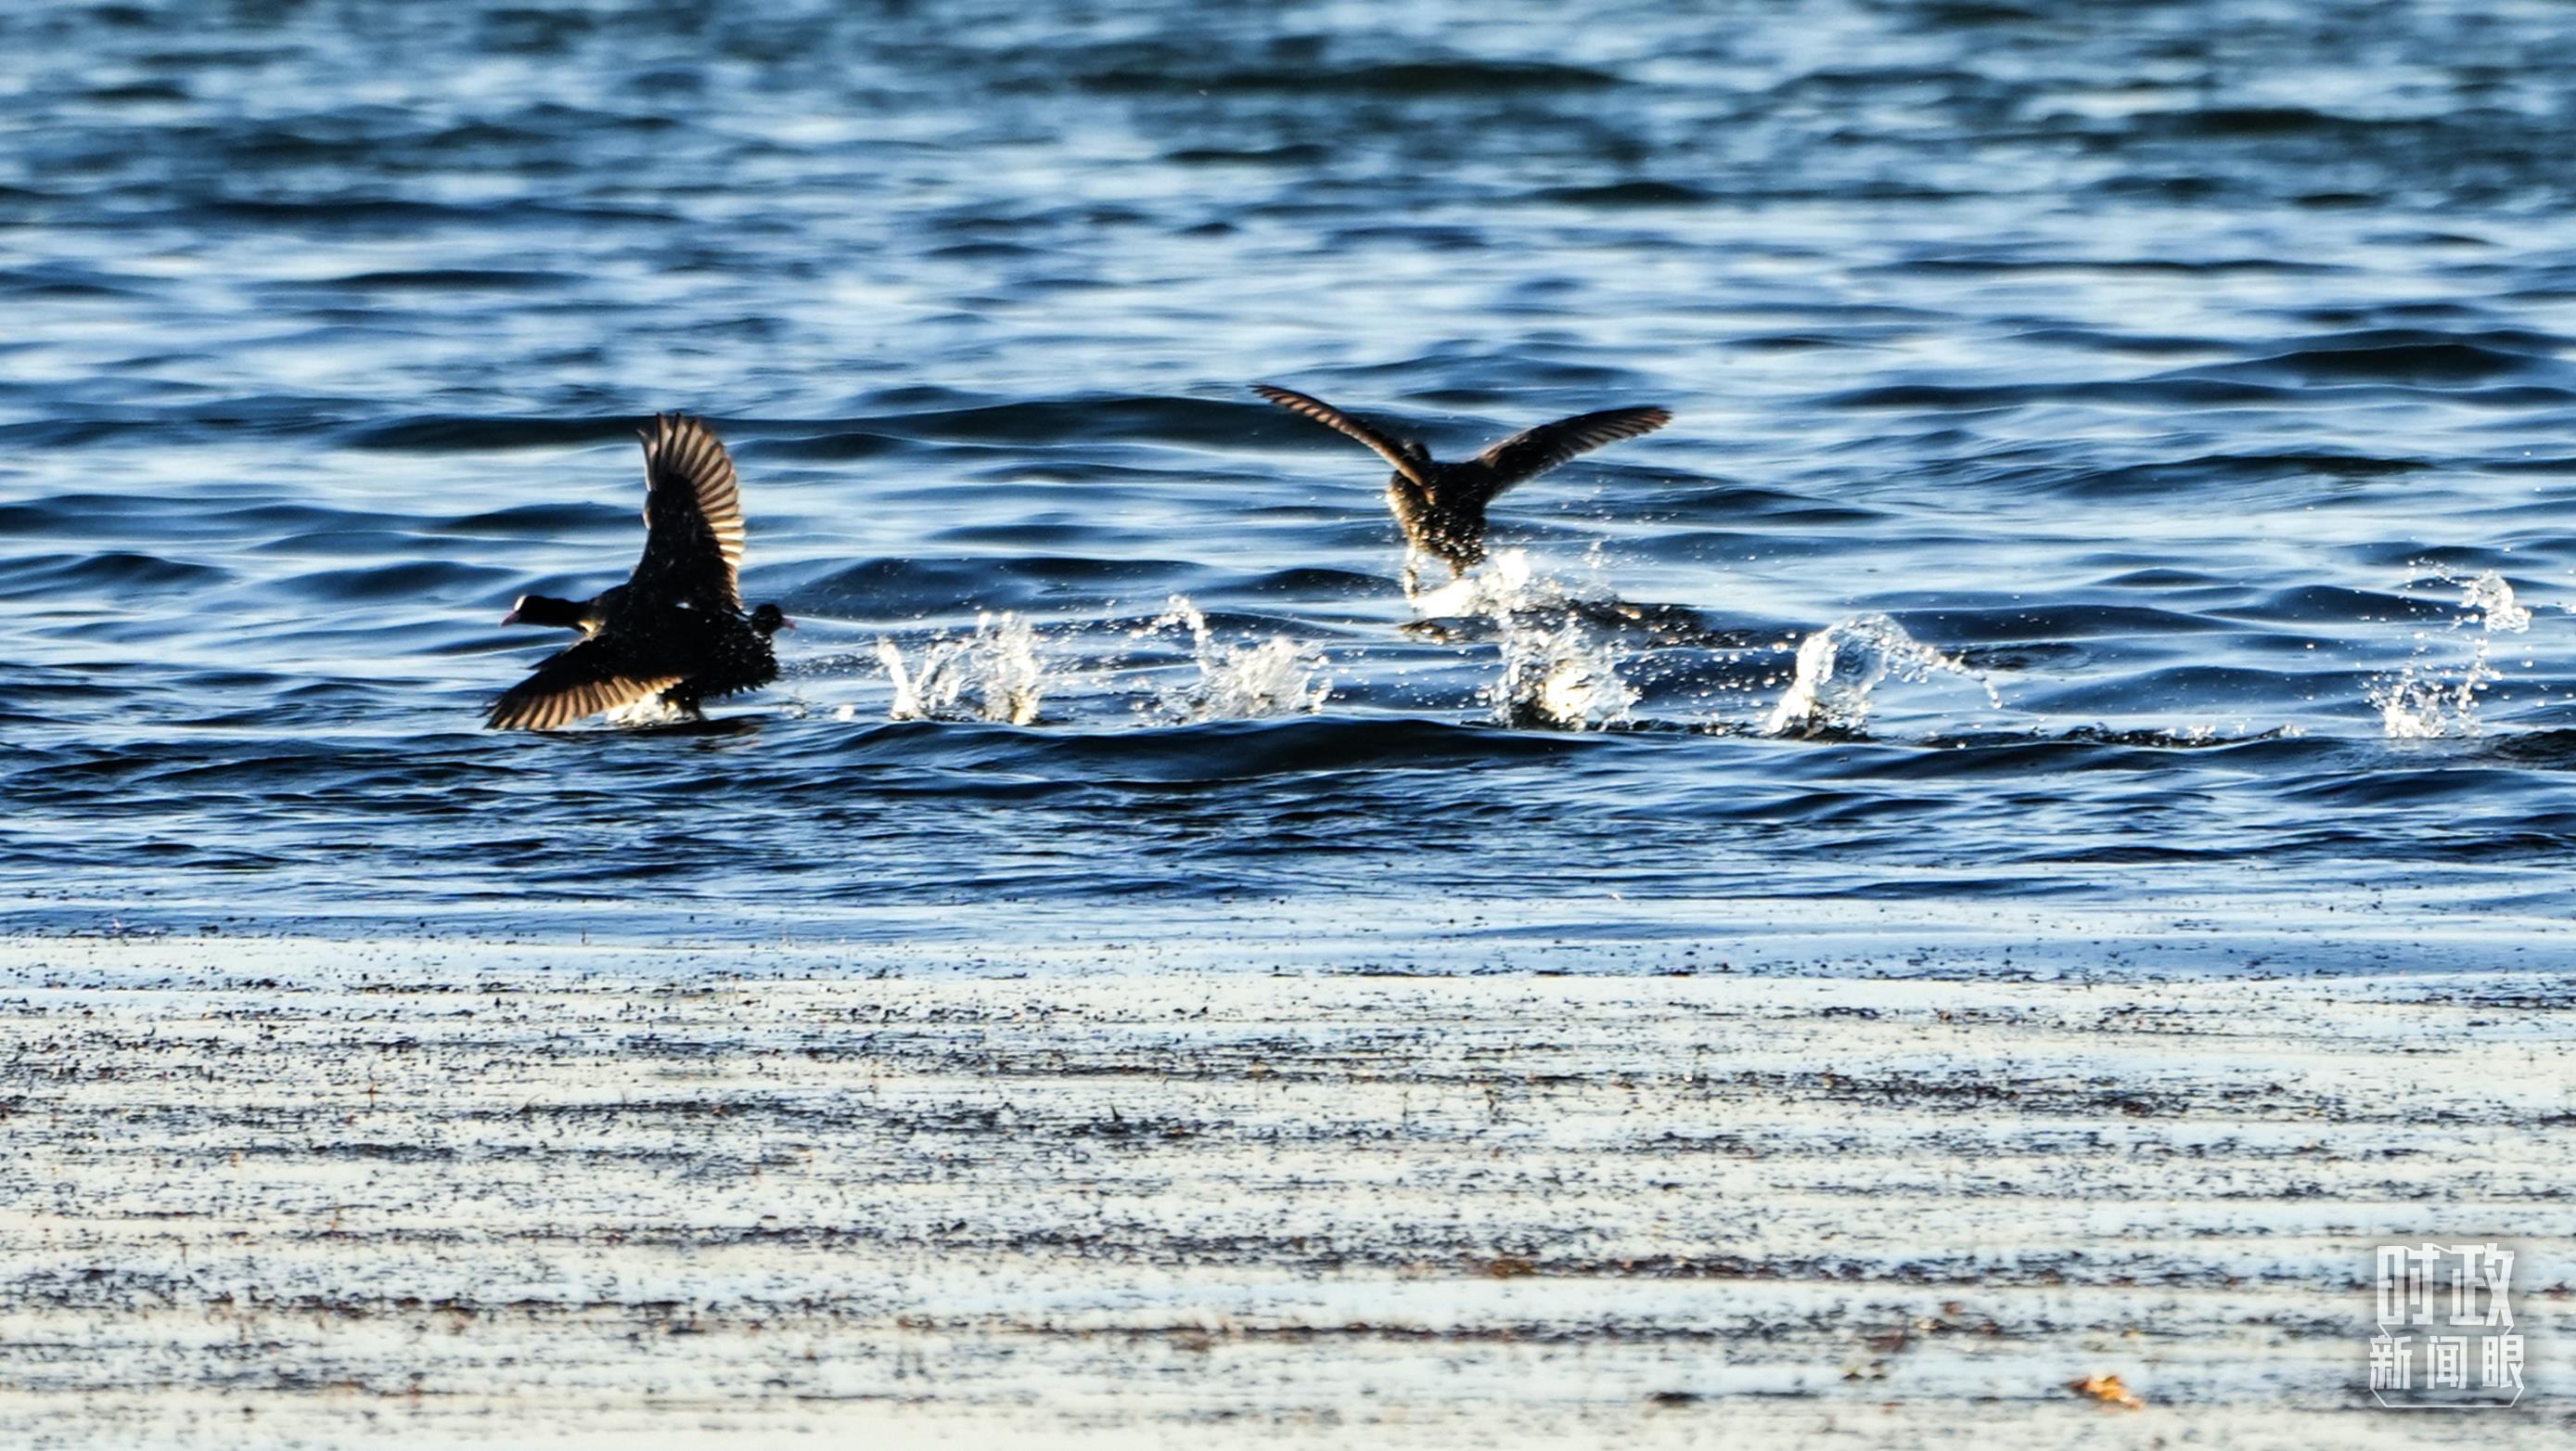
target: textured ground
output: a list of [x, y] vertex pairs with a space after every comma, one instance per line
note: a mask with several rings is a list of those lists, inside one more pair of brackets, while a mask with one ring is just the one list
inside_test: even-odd
[[[2035, 1444], [2416, 1445], [2426, 1427], [2367, 1406], [2368, 1248], [2380, 1238], [2499, 1237], [2516, 1244], [2533, 1394], [2520, 1409], [2443, 1423], [2483, 1444], [2566, 1444], [2570, 1254], [2575, 1019], [2559, 934], [2540, 924], [2308, 936], [2283, 976], [2243, 925], [2079, 918], [1922, 927], [1906, 953], [1799, 962], [1808, 932], [1619, 941], [1612, 913], [1494, 924], [1511, 947], [1479, 950], [1473, 922], [1409, 954], [1321, 930], [1267, 951], [1162, 929], [1005, 957], [899, 943], [660, 949], [179, 939], [17, 939], [0, 965], [0, 1445], [320, 1445], [398, 1432], [414, 1445], [683, 1444], [791, 1431], [864, 1430], [875, 1444], [1026, 1438], [1128, 1444], [1573, 1441], [1964, 1445], [2008, 1431]], [[2099, 1407], [2064, 1387], [2090, 1372], [2117, 1373], [2147, 1406]]]

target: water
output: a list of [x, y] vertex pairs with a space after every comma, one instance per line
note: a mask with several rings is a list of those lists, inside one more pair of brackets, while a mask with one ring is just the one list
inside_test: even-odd
[[[2405, 889], [2438, 904], [2561, 907], [2576, 823], [2571, 604], [2576, 218], [2565, 184], [2564, 12], [2548, 4], [2210, 3], [2091, 12], [1923, 0], [1616, 11], [1575, 27], [1544, 5], [1016, 6], [244, 4], [32, 4], [0, 13], [0, 301], [0, 881], [16, 925], [189, 925], [236, 916], [528, 922], [618, 934], [977, 900], [1115, 912], [1248, 896], [1930, 897], [2136, 904], [2259, 881], [2327, 911]], [[726, 733], [483, 734], [478, 709], [551, 646], [494, 621], [521, 591], [585, 595], [624, 576], [640, 542], [635, 421], [657, 408], [711, 416], [741, 462], [752, 529], [746, 591], [797, 616], [776, 688], [725, 707]], [[1505, 496], [1486, 577], [1413, 608], [1375, 459], [1243, 390], [1267, 378], [1416, 429], [1448, 454], [1564, 412], [1660, 402], [1678, 419]]]
[[1794, 676], [1763, 729], [1774, 736], [1861, 732], [1866, 726], [1880, 687], [1891, 679], [1916, 683], [1942, 673], [1977, 678], [1993, 707], [2000, 709], [2003, 703], [1992, 685], [1960, 662], [1915, 640], [1889, 616], [1873, 612], [1839, 622], [1806, 637], [1798, 646]]
[[[891, 638], [880, 638], [876, 653], [893, 691], [886, 717], [895, 720], [984, 720], [1024, 726], [1037, 722], [1048, 675], [1036, 652], [1036, 630], [1027, 620], [1008, 612], [999, 618], [979, 616], [972, 633], [953, 639], [943, 633], [922, 646], [909, 663], [901, 646]], [[857, 707], [846, 703], [836, 713], [836, 720], [856, 719]], [[816, 675], [830, 669], [834, 662], [826, 661], [807, 668]]]

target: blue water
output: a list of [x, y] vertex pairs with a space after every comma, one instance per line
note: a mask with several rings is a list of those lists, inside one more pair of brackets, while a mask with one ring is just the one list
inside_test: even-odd
[[[1179, 904], [1232, 896], [1998, 896], [2132, 903], [2253, 880], [2356, 906], [2393, 887], [2555, 907], [2575, 843], [2576, 230], [2567, 11], [2553, 4], [2210, 3], [2096, 7], [1923, 1], [1622, 7], [1578, 22], [1554, 4], [351, 5], [172, 1], [0, 10], [0, 898], [20, 926], [326, 913], [638, 923], [938, 901]], [[719, 708], [740, 730], [490, 735], [478, 711], [557, 642], [495, 623], [521, 591], [587, 594], [623, 578], [641, 542], [635, 422], [657, 409], [709, 416], [739, 459], [752, 530], [745, 593], [797, 616], [778, 686]], [[1517, 572], [1420, 617], [1372, 456], [1244, 391], [1258, 379], [1309, 390], [1460, 452], [1560, 413], [1657, 402], [1678, 418], [1504, 497], [1493, 541]], [[1898, 651], [1888, 678], [1773, 736], [1801, 640], [1837, 625]], [[943, 688], [903, 721], [879, 642]]]

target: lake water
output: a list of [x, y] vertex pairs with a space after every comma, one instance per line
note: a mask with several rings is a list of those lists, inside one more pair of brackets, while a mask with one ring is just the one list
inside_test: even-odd
[[[2560, 909], [2576, 828], [2576, 595], [2576, 208], [2565, 185], [2564, 11], [2547, 5], [1817, 3], [1612, 9], [1578, 26], [1547, 5], [699, 5], [33, 4], [0, 15], [0, 601], [0, 882], [17, 928], [430, 920], [623, 934], [754, 931], [860, 910], [1028, 902], [1101, 923], [1228, 898], [1603, 898], [2001, 898], [2125, 908], [2258, 886], [2320, 911], [2404, 889], [2423, 910]], [[740, 461], [752, 534], [745, 591], [796, 616], [775, 688], [719, 707], [733, 733], [486, 734], [480, 708], [558, 642], [495, 623], [521, 591], [587, 594], [624, 577], [641, 542], [636, 422], [655, 409], [707, 415]], [[1515, 428], [1589, 408], [1657, 402], [1678, 417], [1504, 497], [1484, 580], [1417, 612], [1373, 456], [1245, 391], [1257, 379], [1307, 389], [1462, 455]]]

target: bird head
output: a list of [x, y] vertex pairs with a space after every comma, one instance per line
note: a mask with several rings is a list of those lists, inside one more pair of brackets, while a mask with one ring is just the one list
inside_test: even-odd
[[585, 629], [593, 614], [590, 603], [532, 594], [519, 597], [500, 623], [555, 628]]

